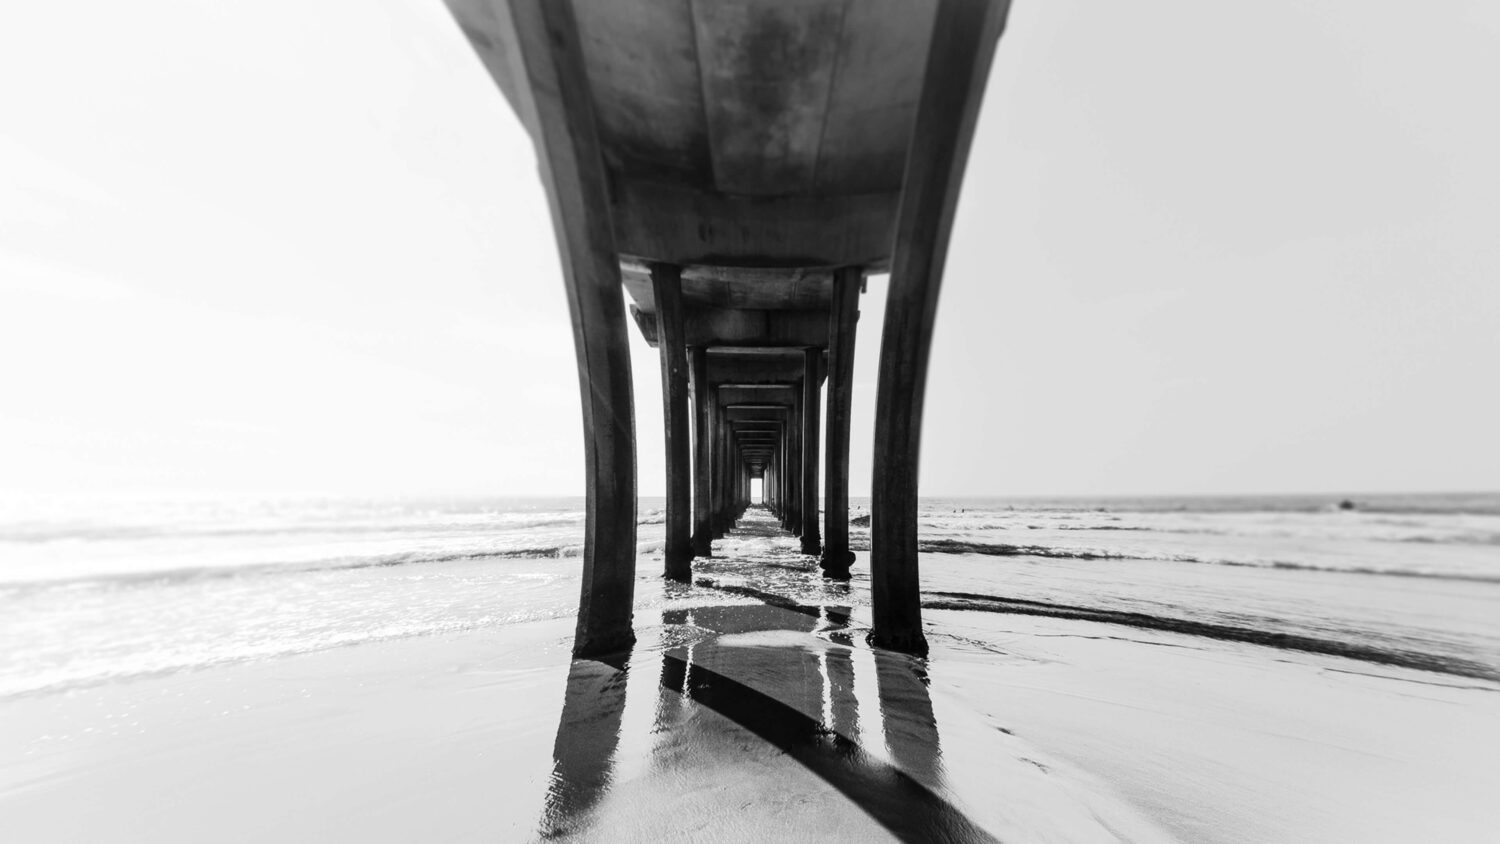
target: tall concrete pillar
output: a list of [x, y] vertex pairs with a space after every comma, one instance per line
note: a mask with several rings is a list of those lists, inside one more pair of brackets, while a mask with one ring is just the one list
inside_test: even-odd
[[819, 457], [822, 351], [815, 348], [808, 348], [803, 350], [804, 374], [802, 401], [803, 421], [801, 441], [803, 448], [801, 553], [817, 556], [821, 551], [819, 524], [820, 499], [819, 492]]
[[876, 646], [922, 654], [927, 648], [921, 622], [917, 542], [918, 472], [922, 412], [929, 353], [942, 272], [967, 156], [986, 79], [1008, 7], [1006, 0], [938, 0], [923, 86], [907, 156], [882, 338], [874, 442], [871, 572], [873, 630], [869, 638]]
[[854, 352], [862, 269], [849, 266], [835, 271], [830, 318], [827, 403], [824, 544], [821, 566], [825, 577], [848, 580], [855, 555], [849, 550], [849, 449]]
[[762, 476], [762, 493], [764, 506], [774, 514], [776, 510], [775, 499], [775, 456], [774, 449], [767, 459]]
[[737, 455], [736, 463], [737, 467], [736, 502], [736, 517], [743, 515], [748, 499], [748, 466], [743, 453]]
[[723, 537], [729, 531], [730, 493], [732, 463], [730, 429], [721, 407], [720, 416], [717, 428], [718, 442], [715, 483], [717, 499], [715, 518], [715, 537]]
[[776, 507], [774, 511], [777, 516], [778, 524], [785, 525], [784, 508], [783, 504], [785, 492], [784, 483], [785, 462], [784, 458], [785, 446], [783, 433], [778, 425], [772, 460], [775, 474], [774, 485]]
[[633, 644], [632, 615], [636, 537], [636, 471], [632, 384], [618, 254], [614, 242], [609, 186], [579, 34], [571, 4], [541, 0], [515, 0], [494, 6], [494, 14], [510, 18], [501, 25], [514, 28], [519, 55], [512, 57], [530, 81], [512, 91], [519, 114], [528, 114], [561, 261], [576, 351], [585, 441], [586, 512], [580, 607], [573, 649], [576, 656], [597, 656], [622, 651]]
[[802, 434], [802, 393], [800, 382], [793, 392], [792, 403], [788, 413], [787, 436], [789, 444], [787, 481], [788, 487], [788, 495], [787, 508], [789, 513], [787, 530], [797, 537], [802, 534], [802, 501], [803, 453], [801, 440]]
[[789, 478], [789, 464], [790, 443], [788, 437], [787, 427], [783, 423], [778, 430], [778, 500], [780, 507], [780, 523], [784, 528], [788, 528], [790, 523], [789, 500], [790, 495]]
[[781, 449], [778, 432], [778, 441], [774, 448], [771, 463], [772, 480], [770, 488], [772, 492], [773, 511], [780, 520], [781, 514]]
[[784, 529], [791, 530], [793, 513], [790, 500], [792, 492], [791, 483], [791, 467], [790, 460], [792, 449], [788, 427], [784, 424], [778, 431], [779, 458], [780, 462], [778, 467], [780, 488], [780, 501], [781, 505], [780, 524]]
[[723, 481], [726, 461], [724, 459], [725, 426], [723, 421], [722, 410], [718, 405], [716, 396], [711, 403], [713, 417], [712, 428], [713, 432], [712, 475], [711, 493], [712, 499], [712, 515], [711, 520], [712, 534], [715, 539], [722, 537], [724, 531], [722, 526], [724, 506], [723, 495]]
[[694, 491], [692, 545], [695, 556], [707, 558], [712, 556], [712, 533], [711, 520], [712, 506], [711, 483], [712, 443], [710, 414], [712, 395], [708, 382], [706, 348], [693, 346], [689, 351], [689, 358], [695, 433], [693, 479]]
[[691, 580], [691, 517], [692, 513], [690, 413], [687, 352], [684, 342], [683, 319], [681, 303], [681, 267], [657, 262], [649, 267], [657, 311], [658, 343], [662, 382], [666, 483], [664, 562], [665, 577], [682, 582]]

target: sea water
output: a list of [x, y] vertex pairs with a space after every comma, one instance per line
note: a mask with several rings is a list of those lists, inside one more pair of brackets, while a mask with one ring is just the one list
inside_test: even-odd
[[[27, 501], [0, 510], [0, 697], [45, 693], [120, 680], [368, 643], [570, 617], [578, 605], [584, 515], [582, 498], [470, 498], [420, 500], [305, 498], [246, 500]], [[1343, 496], [1069, 499], [924, 499], [920, 514], [923, 601], [936, 608], [1027, 613], [1077, 619], [1081, 635], [1107, 635], [1137, 624], [1261, 646], [1319, 647], [1462, 676], [1500, 678], [1500, 494]], [[730, 602], [758, 592], [813, 600], [827, 597], [815, 567], [747, 575], [736, 594], [714, 590], [733, 580], [736, 539], [719, 542], [714, 578], [701, 585], [701, 603]], [[670, 598], [661, 585], [662, 500], [643, 498], [638, 511], [637, 616]], [[868, 606], [868, 504], [855, 499], [852, 541], [860, 555], [846, 599], [854, 607]]]

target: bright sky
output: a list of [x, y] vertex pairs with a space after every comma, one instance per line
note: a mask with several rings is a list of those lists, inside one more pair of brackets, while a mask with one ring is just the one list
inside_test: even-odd
[[[922, 484], [924, 494], [1061, 494], [1465, 490], [1500, 489], [1500, 117], [1500, 6], [1480, 1], [1270, 0], [1263, 2], [1016, 0], [985, 102], [944, 284], [926, 408]], [[528, 139], [437, 0], [268, 0], [245, 2], [83, 0], [71, 3], [6, 3], [0, 10], [0, 445], [0, 490], [71, 492], [582, 493], [581, 419], [566, 306], [545, 203]], [[874, 278], [862, 303], [851, 492], [869, 494], [874, 378], [885, 279]], [[641, 494], [663, 490], [659, 371], [652, 349], [634, 342]]]

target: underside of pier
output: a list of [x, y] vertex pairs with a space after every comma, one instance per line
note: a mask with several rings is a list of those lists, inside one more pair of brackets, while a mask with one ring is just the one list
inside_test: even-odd
[[911, 652], [925, 652], [918, 596], [916, 509], [919, 447], [928, 355], [947, 246], [983, 90], [1009, 5], [1001, 0], [447, 0], [453, 15], [533, 139], [556, 233], [573, 323], [583, 408], [588, 498], [582, 594], [574, 650], [580, 656], [612, 653], [630, 645], [636, 521], [635, 430], [627, 336], [630, 320], [660, 355], [667, 462], [665, 577], [684, 581], [749, 504], [751, 480], [761, 479], [765, 504], [829, 578], [848, 579], [853, 563], [848, 531], [850, 396], [859, 296], [870, 274], [890, 273], [878, 381], [870, 559], [875, 645]]

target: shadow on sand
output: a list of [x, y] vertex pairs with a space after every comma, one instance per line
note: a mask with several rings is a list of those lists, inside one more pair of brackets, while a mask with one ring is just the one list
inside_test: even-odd
[[[653, 734], [692, 734], [691, 742], [718, 744], [709, 752], [734, 765], [735, 746], [745, 740], [738, 730], [705, 728], [701, 709], [721, 716], [797, 762], [902, 841], [995, 841], [943, 796], [940, 740], [921, 660], [885, 651], [866, 651], [875, 667], [879, 725], [862, 725], [855, 690], [855, 644], [843, 628], [848, 619], [847, 607], [740, 605], [664, 611], [662, 622], [672, 640], [692, 642], [661, 651]], [[572, 665], [555, 745], [552, 779], [539, 829], [542, 838], [560, 838], [588, 832], [596, 809], [611, 789], [631, 667], [629, 653], [608, 661], [575, 660]], [[890, 762], [869, 751], [863, 742], [883, 740]]]

